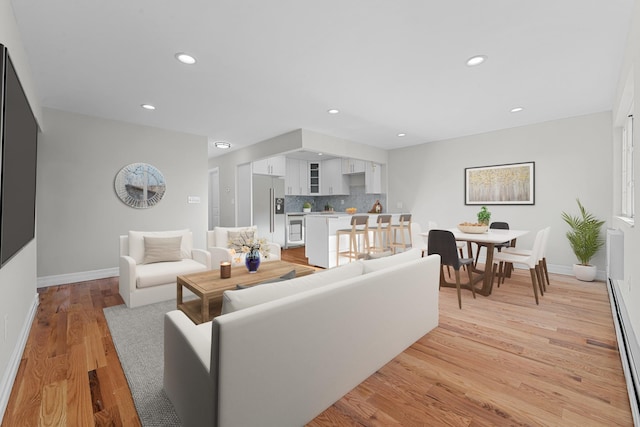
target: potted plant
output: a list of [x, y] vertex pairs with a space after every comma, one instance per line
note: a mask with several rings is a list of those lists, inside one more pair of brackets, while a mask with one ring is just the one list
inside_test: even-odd
[[488, 226], [490, 222], [491, 214], [491, 212], [487, 210], [486, 206], [482, 206], [481, 210], [478, 212], [477, 217], [478, 223], [484, 225]]
[[303, 205], [303, 212], [311, 212], [311, 206], [312, 206], [310, 202], [304, 202]]
[[593, 215], [587, 211], [578, 199], [576, 199], [579, 207], [580, 212], [580, 216], [572, 216], [563, 211], [562, 216], [563, 220], [570, 226], [570, 230], [566, 234], [568, 240], [573, 251], [580, 263], [573, 266], [575, 276], [578, 280], [587, 281], [594, 281], [597, 271], [596, 266], [590, 264], [591, 259], [604, 244], [604, 239], [600, 236], [600, 231], [604, 221], [599, 220]]

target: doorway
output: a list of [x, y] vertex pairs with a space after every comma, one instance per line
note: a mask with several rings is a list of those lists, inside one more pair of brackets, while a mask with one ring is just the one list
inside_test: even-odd
[[219, 188], [219, 168], [215, 168], [209, 171], [208, 191], [209, 193], [208, 197], [209, 201], [208, 218], [208, 229], [213, 230], [215, 226], [220, 226], [220, 205]]

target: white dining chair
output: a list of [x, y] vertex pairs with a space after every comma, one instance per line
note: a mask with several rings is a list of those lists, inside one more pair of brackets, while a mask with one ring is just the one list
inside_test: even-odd
[[[545, 227], [544, 232], [542, 247], [539, 256], [538, 262], [542, 276], [542, 284], [545, 292], [547, 291], [547, 287], [550, 283], [548, 272], [546, 257], [546, 254], [548, 246], [550, 231], [551, 227]], [[506, 252], [526, 256], [531, 255], [531, 249], [524, 249], [516, 247], [509, 247], [502, 250]]]
[[544, 295], [542, 274], [539, 265], [540, 255], [542, 251], [543, 241], [545, 233], [545, 229], [541, 229], [536, 235], [531, 252], [527, 255], [523, 255], [501, 251], [502, 252], [495, 251], [493, 258], [492, 281], [494, 280], [497, 272], [498, 278], [498, 288], [501, 282], [504, 282], [504, 278], [506, 271], [505, 267], [507, 263], [511, 263], [515, 265], [525, 265], [529, 268], [536, 304], [539, 304], [538, 291], [539, 289], [541, 296]]

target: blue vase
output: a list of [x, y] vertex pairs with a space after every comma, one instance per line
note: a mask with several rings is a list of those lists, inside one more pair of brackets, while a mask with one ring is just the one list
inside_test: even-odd
[[260, 257], [260, 253], [258, 249], [253, 249], [245, 255], [245, 264], [249, 272], [249, 273], [253, 273], [257, 272], [259, 266], [261, 261]]

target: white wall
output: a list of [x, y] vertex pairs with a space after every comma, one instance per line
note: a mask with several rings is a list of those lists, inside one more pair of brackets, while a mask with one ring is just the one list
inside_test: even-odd
[[[68, 283], [65, 275], [81, 272], [93, 272], [118, 267], [118, 236], [132, 230], [166, 230], [188, 228], [194, 232], [194, 247], [204, 248], [207, 225], [208, 193], [207, 137], [198, 136], [48, 109], [43, 109], [46, 131], [39, 140], [37, 219], [38, 255], [38, 277], [42, 284]], [[146, 209], [134, 209], [121, 202], [114, 191], [114, 178], [123, 166], [137, 162], [151, 163], [162, 172], [166, 181], [166, 194], [156, 206]], [[200, 204], [187, 204], [188, 196], [200, 196]]]
[[[625, 50], [624, 61], [619, 81], [613, 114], [615, 119], [613, 148], [616, 155], [612, 164], [614, 178], [613, 193], [619, 195], [621, 186], [620, 175], [621, 171], [620, 158], [620, 132], [618, 127], [622, 125], [622, 121], [628, 112], [629, 106], [634, 103], [634, 160], [635, 172], [634, 177], [635, 187], [634, 192], [636, 217], [640, 212], [640, 144], [640, 126], [638, 126], [640, 114], [640, 3], [636, 0], [632, 20], [632, 25]], [[636, 337], [636, 342], [640, 343], [640, 312], [636, 307], [640, 307], [640, 265], [637, 260], [640, 252], [640, 231], [637, 226], [632, 226], [616, 217], [621, 212], [620, 197], [616, 197], [612, 205], [613, 216], [612, 221], [613, 228], [621, 229], [624, 233], [624, 280], [615, 283], [620, 283], [619, 289]]]
[[[578, 213], [578, 208], [575, 199], [579, 198], [586, 207], [599, 218], [607, 221], [611, 216], [611, 114], [607, 112], [531, 125], [394, 150], [389, 153], [388, 179], [389, 183], [388, 201], [389, 209], [396, 212], [412, 212], [415, 220], [426, 230], [428, 220], [436, 221], [440, 227], [450, 228], [463, 221], [475, 222], [479, 206], [465, 206], [464, 201], [464, 168], [471, 167], [531, 161], [535, 161], [535, 206], [487, 206], [492, 213], [492, 221], [507, 221], [512, 229], [538, 230], [547, 226], [552, 227], [547, 259], [551, 270], [571, 275], [571, 266], [576, 260], [565, 237], [567, 227], [561, 219], [561, 212]], [[602, 279], [605, 267], [605, 252], [603, 248], [593, 261], [599, 268]], [[518, 244], [527, 247], [533, 245], [534, 232], [519, 239]]]
[[[24, 345], [37, 304], [36, 281], [36, 238], [12, 258], [0, 271], [0, 330], [0, 423], [3, 417]], [[9, 0], [0, 0], [0, 43], [7, 47], [17, 72], [38, 122], [41, 123], [41, 110], [33, 83], [27, 59]]]

